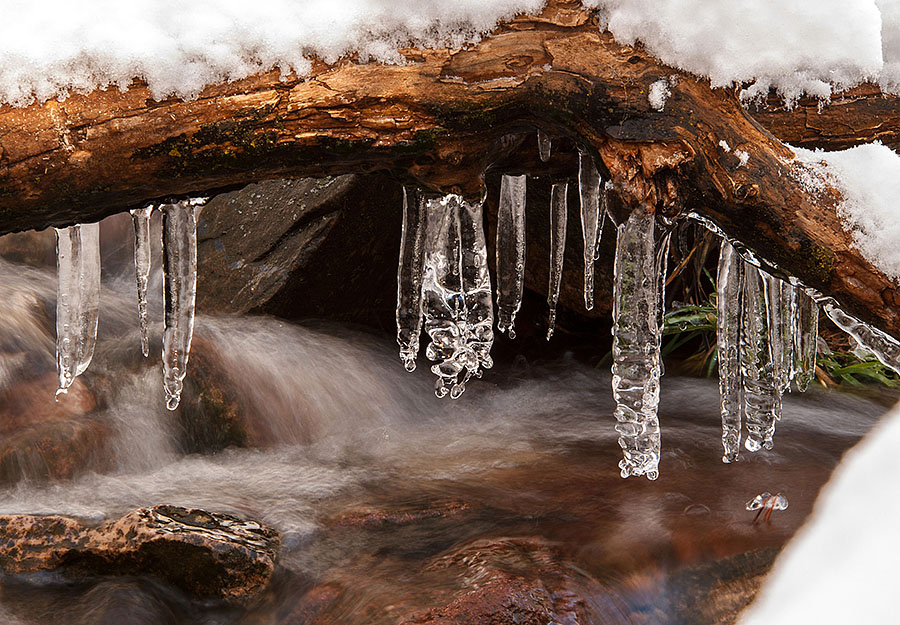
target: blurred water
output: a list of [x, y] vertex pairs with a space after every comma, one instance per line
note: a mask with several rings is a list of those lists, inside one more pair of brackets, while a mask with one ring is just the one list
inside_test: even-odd
[[[478, 588], [494, 569], [476, 560], [462, 569], [451, 554], [477, 540], [499, 541], [514, 554], [527, 552], [520, 540], [552, 544], [595, 622], [695, 622], [681, 616], [695, 611], [672, 571], [780, 547], [809, 513], [814, 497], [843, 452], [870, 428], [884, 409], [871, 401], [819, 390], [787, 397], [774, 451], [746, 457], [735, 465], [722, 465], [716, 382], [664, 377], [660, 405], [662, 448], [659, 481], [620, 480], [609, 375], [569, 359], [540, 363], [501, 363], [455, 402], [435, 399], [427, 366], [406, 374], [390, 342], [342, 328], [297, 326], [266, 318], [197, 318], [194, 367], [209, 366], [210, 377], [233, 398], [246, 433], [246, 446], [185, 454], [184, 431], [165, 407], [161, 379], [158, 275], [153, 283], [151, 359], [142, 359], [132, 275], [112, 267], [104, 284], [99, 344], [93, 365], [83, 377], [98, 407], [66, 414], [66, 419], [94, 418], [110, 428], [100, 472], [88, 471], [62, 482], [30, 479], [0, 486], [0, 513], [67, 514], [98, 522], [141, 506], [167, 503], [256, 518], [284, 535], [281, 571], [267, 596], [243, 610], [196, 604], [151, 580], [104, 580], [73, 584], [54, 578], [0, 580], [0, 621], [7, 623], [312, 623], [296, 605], [333, 587], [339, 598], [322, 610], [318, 623], [395, 623], [445, 601], [461, 589]], [[53, 336], [55, 273], [0, 261], [0, 395], [29, 391], [30, 415], [54, 411]], [[767, 527], [753, 526], [743, 503], [762, 491], [783, 492], [792, 504]], [[382, 520], [404, 514], [421, 520], [410, 524]]]

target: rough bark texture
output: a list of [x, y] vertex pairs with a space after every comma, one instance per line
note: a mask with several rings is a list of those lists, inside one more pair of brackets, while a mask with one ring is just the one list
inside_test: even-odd
[[[834, 210], [841, 198], [836, 191], [813, 198], [791, 174], [791, 151], [743, 109], [735, 95], [661, 65], [641, 49], [620, 45], [597, 27], [592, 14], [572, 0], [552, 0], [541, 15], [519, 17], [467, 50], [406, 50], [407, 66], [360, 65], [349, 59], [333, 65], [317, 64], [308, 80], [280, 80], [276, 72], [206, 89], [197, 100], [155, 102], [140, 83], [125, 92], [101, 91], [19, 109], [0, 108], [0, 232], [91, 220], [155, 199], [201, 193], [264, 179], [387, 170], [400, 179], [438, 190], [480, 195], [486, 170], [535, 151], [533, 129], [581, 142], [597, 157], [604, 174], [612, 178], [627, 209], [643, 205], [670, 219], [687, 208], [703, 213], [762, 256], [838, 300], [854, 314], [900, 336], [900, 299], [892, 282], [853, 250]], [[772, 112], [768, 124], [785, 139], [807, 145], [843, 147], [859, 139], [895, 140], [896, 100], [861, 91], [818, 112], [805, 105], [792, 112]], [[651, 83], [668, 78], [671, 92], [663, 111], [654, 110], [647, 99]], [[561, 163], [555, 163], [553, 175], [575, 175]], [[732, 150], [748, 152], [750, 161], [744, 167]], [[723, 139], [733, 149], [728, 153], [718, 146]]]

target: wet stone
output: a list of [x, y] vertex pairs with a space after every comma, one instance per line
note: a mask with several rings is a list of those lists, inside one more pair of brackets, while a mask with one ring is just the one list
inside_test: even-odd
[[198, 599], [217, 599], [232, 603], [244, 603], [266, 587], [273, 574], [280, 540], [275, 531], [254, 521], [245, 521], [233, 516], [171, 506], [163, 505], [132, 511], [118, 520], [95, 527], [88, 527], [74, 519], [57, 516], [12, 515], [0, 516], [0, 569], [7, 576], [54, 571], [74, 579], [97, 576], [150, 576], [173, 586]]

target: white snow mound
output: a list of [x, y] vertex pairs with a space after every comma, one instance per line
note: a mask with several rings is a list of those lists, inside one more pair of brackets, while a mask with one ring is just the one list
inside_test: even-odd
[[809, 191], [815, 192], [820, 184], [828, 182], [841, 192], [843, 201], [838, 210], [844, 226], [851, 233], [854, 244], [868, 261], [896, 281], [900, 281], [900, 184], [900, 156], [888, 147], [877, 142], [835, 152], [812, 151], [793, 147], [799, 167], [795, 171]]
[[0, 0], [0, 102], [23, 106], [32, 102], [110, 86], [126, 89], [136, 76], [148, 82], [154, 98], [169, 96], [194, 97], [208, 84], [237, 79], [278, 67], [283, 74], [305, 75], [310, 69], [309, 57], [316, 55], [329, 63], [354, 52], [364, 60], [403, 62], [396, 49], [409, 44], [454, 47], [475, 41], [518, 12], [539, 12], [545, 0], [251, 0]]
[[848, 452], [819, 496], [810, 519], [777, 560], [758, 597], [739, 621], [739, 625], [793, 625], [802, 624], [828, 625], [900, 623], [900, 603], [896, 594], [897, 559], [900, 554], [900, 534], [897, 530], [897, 520], [900, 516], [900, 499], [897, 495], [897, 477], [900, 472], [900, 406], [897, 406], [855, 447]]
[[884, 71], [884, 87], [900, 88], [900, 0], [690, 0], [583, 0], [586, 5], [600, 8], [605, 25], [618, 41], [628, 44], [641, 42], [651, 54], [668, 64], [710, 79], [714, 87], [746, 83], [742, 95], [746, 102], [765, 96], [774, 87], [790, 105], [805, 93], [827, 100], [834, 88], [841, 89], [869, 80], [878, 81]]

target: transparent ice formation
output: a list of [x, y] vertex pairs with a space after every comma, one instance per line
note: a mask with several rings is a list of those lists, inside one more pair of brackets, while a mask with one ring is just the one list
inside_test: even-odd
[[754, 524], [761, 518], [767, 522], [769, 521], [773, 511], [778, 511], [787, 509], [789, 504], [787, 498], [781, 493], [772, 494], [767, 491], [758, 495], [746, 503], [745, 509], [749, 511], [758, 510], [757, 516], [754, 520]]
[[764, 278], [761, 271], [755, 266], [744, 264], [744, 305], [741, 342], [743, 390], [747, 435], [744, 447], [752, 453], [762, 448], [772, 449], [776, 419], [780, 418], [782, 400], [780, 383], [776, 376], [769, 331], [768, 308]]
[[96, 343], [99, 315], [100, 273], [99, 224], [91, 223], [56, 229], [58, 285], [57, 296], [57, 334], [58, 396], [67, 392], [75, 377], [84, 373], [91, 361]]
[[537, 129], [537, 136], [540, 158], [542, 162], [548, 162], [551, 155], [551, 148], [552, 144], [550, 136], [549, 136], [541, 130]]
[[422, 284], [424, 267], [425, 213], [425, 201], [419, 192], [404, 188], [403, 201], [403, 218], [398, 275], [398, 288], [396, 313], [397, 331], [397, 341], [400, 347], [400, 357], [407, 371], [411, 372], [415, 370], [423, 315], [422, 304]]
[[489, 354], [493, 339], [493, 309], [481, 204], [468, 202], [453, 194], [426, 200], [426, 224], [423, 289], [425, 329], [431, 340], [426, 349], [426, 356], [433, 361], [432, 372], [436, 374], [435, 394], [440, 397], [460, 398], [471, 376], [481, 377], [482, 370], [494, 366]]
[[829, 300], [823, 304], [823, 309], [827, 316], [840, 328], [856, 340], [858, 344], [866, 348], [885, 366], [900, 374], [900, 342], [878, 329], [863, 322], [839, 308], [833, 301]]
[[163, 339], [163, 369], [167, 408], [174, 411], [179, 405], [188, 361], [194, 325], [197, 273], [196, 203], [190, 199], [178, 203], [163, 206], [163, 233], [164, 288], [165, 324]]
[[140, 331], [142, 353], [144, 357], [149, 357], [149, 326], [147, 292], [151, 265], [150, 228], [150, 218], [154, 206], [150, 205], [144, 208], [129, 211], [133, 219], [134, 233], [134, 257]]
[[583, 239], [584, 285], [584, 298], [586, 310], [592, 310], [594, 306], [594, 262], [598, 257], [599, 240], [602, 233], [601, 228], [600, 196], [601, 180], [600, 175], [592, 158], [584, 150], [579, 150], [579, 189], [581, 220]]
[[730, 463], [738, 460], [740, 447], [743, 404], [743, 390], [741, 368], [741, 328], [742, 320], [744, 263], [731, 244], [722, 239], [718, 264], [717, 283], [717, 347], [722, 426], [722, 440], [724, 449], [723, 462]]
[[770, 335], [770, 346], [774, 375], [777, 383], [782, 393], [789, 389], [793, 364], [793, 336], [796, 300], [794, 296], [794, 288], [789, 284], [765, 272], [761, 272], [765, 287], [767, 324]]
[[664, 276], [659, 271], [666, 253], [667, 237], [657, 249], [654, 215], [636, 209], [618, 229], [614, 273], [613, 345], [612, 386], [616, 407], [617, 430], [624, 457], [619, 464], [622, 477], [645, 474], [650, 480], [657, 479], [660, 447], [660, 432], [657, 412], [661, 371], [660, 343], [661, 339], [660, 313]]
[[516, 176], [504, 175], [501, 180], [496, 246], [497, 295], [498, 318], [497, 325], [499, 332], [507, 331], [510, 338], [515, 338], [514, 324], [516, 315], [520, 308], [523, 294], [525, 262], [525, 215], [527, 179], [525, 175]]
[[797, 389], [804, 392], [815, 378], [819, 310], [817, 302], [802, 289], [796, 288], [797, 313], [795, 318], [796, 326], [794, 334], [794, 378]]
[[554, 183], [551, 190], [550, 223], [550, 271], [548, 293], [549, 317], [548, 322], [547, 341], [551, 338], [555, 329], [557, 309], [561, 283], [565, 251], [567, 218], [567, 203], [568, 183]]

